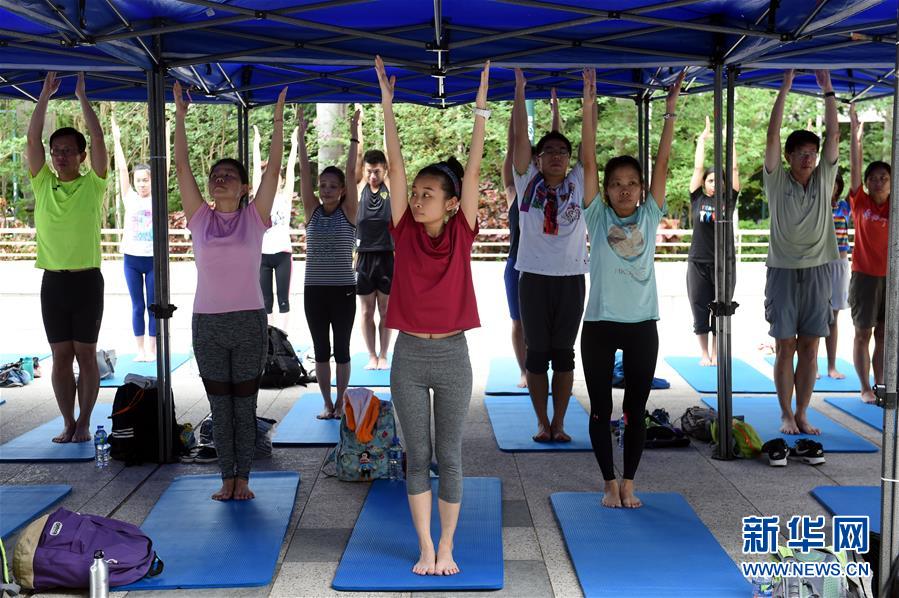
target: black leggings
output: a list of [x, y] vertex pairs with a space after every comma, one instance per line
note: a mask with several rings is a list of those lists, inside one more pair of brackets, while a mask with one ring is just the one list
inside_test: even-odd
[[612, 378], [616, 349], [622, 349], [625, 386], [623, 409], [625, 420], [623, 479], [633, 480], [641, 458], [646, 435], [644, 415], [656, 364], [659, 343], [656, 320], [648, 320], [635, 323], [624, 323], [605, 321], [584, 321], [581, 337], [581, 354], [591, 406], [589, 431], [595, 455], [605, 481], [615, 480], [612, 451], [612, 441], [609, 427], [612, 410]]
[[334, 357], [337, 364], [350, 363], [350, 341], [356, 308], [356, 285], [336, 286], [328, 286], [306, 285], [304, 292], [304, 307], [308, 325], [313, 341], [316, 362], [328, 362], [331, 354], [330, 332], [333, 328], [334, 342]]
[[266, 313], [272, 314], [274, 302], [273, 293], [273, 271], [277, 288], [278, 306], [281, 313], [289, 312], [289, 295], [292, 266], [292, 252], [280, 252], [273, 254], [262, 254], [260, 273], [260, 284], [262, 291]]
[[[710, 332], [714, 334], [716, 330], [716, 320], [708, 306], [715, 301], [715, 264], [711, 262], [702, 262], [688, 261], [687, 268], [687, 293], [693, 315], [693, 329], [695, 335], [702, 335]], [[732, 299], [734, 293], [736, 273], [735, 262], [731, 261], [731, 268], [732, 275], [728, 291], [728, 298]]]

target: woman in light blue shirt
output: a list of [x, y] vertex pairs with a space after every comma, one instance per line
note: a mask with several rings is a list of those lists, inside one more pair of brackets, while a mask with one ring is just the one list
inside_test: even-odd
[[[643, 505], [634, 492], [634, 478], [640, 460], [645, 439], [644, 413], [656, 364], [659, 343], [656, 322], [659, 318], [654, 266], [656, 229], [666, 210], [665, 192], [668, 164], [674, 129], [675, 109], [683, 78], [683, 73], [671, 87], [667, 98], [665, 119], [648, 193], [644, 200], [644, 182], [640, 163], [631, 156], [618, 156], [605, 164], [603, 186], [604, 201], [590, 201], [585, 213], [591, 244], [590, 269], [590, 291], [581, 336], [581, 354], [591, 406], [590, 425], [591, 442], [605, 482], [602, 504], [608, 507], [638, 508]], [[624, 468], [621, 483], [617, 482], [613, 465], [611, 437], [608, 426], [612, 411], [612, 374], [616, 349], [622, 349], [625, 380], [624, 413]]]

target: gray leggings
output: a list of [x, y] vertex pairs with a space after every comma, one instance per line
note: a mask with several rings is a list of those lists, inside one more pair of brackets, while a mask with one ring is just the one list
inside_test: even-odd
[[410, 496], [430, 491], [430, 467], [432, 455], [430, 389], [434, 392], [434, 419], [436, 455], [440, 474], [439, 497], [446, 502], [460, 503], [462, 494], [462, 461], [461, 457], [463, 426], [472, 393], [472, 372], [465, 335], [461, 334], [443, 339], [423, 339], [400, 332], [396, 341], [390, 375], [392, 399], [403, 434], [407, 453], [407, 492]]
[[192, 323], [193, 348], [199, 371], [205, 385], [213, 419], [213, 437], [223, 479], [238, 477], [248, 480], [255, 448], [256, 424], [256, 405], [259, 379], [267, 352], [267, 317], [264, 309], [213, 314], [194, 313]]

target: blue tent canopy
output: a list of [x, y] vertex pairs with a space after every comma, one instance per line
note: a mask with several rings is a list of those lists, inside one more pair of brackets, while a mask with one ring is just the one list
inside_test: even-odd
[[[708, 67], [716, 62], [742, 67], [741, 83], [764, 86], [778, 70], [786, 67], [856, 69], [835, 83], [840, 92], [874, 97], [888, 92], [895, 63], [896, 0], [793, 0], [774, 4], [768, 0], [612, 0], [457, 0], [453, 2], [392, 0], [270, 0], [263, 5], [252, 0], [114, 0], [99, 2], [25, 0], [0, 4], [0, 94], [24, 98], [20, 88], [34, 95], [34, 87], [8, 85], [14, 77], [46, 70], [88, 70], [92, 97], [114, 100], [143, 100], [139, 86], [123, 87], [129, 78], [142, 79], [142, 71], [163, 64], [171, 75], [196, 88], [195, 99], [257, 105], [273, 102], [285, 84], [291, 102], [376, 101], [380, 92], [371, 66], [374, 54], [381, 54], [398, 81], [397, 101], [445, 106], [473, 101], [478, 71], [485, 59], [493, 60], [491, 99], [511, 99], [513, 65], [525, 68], [536, 98], [547, 94], [556, 85], [562, 96], [580, 96], [579, 71], [584, 65], [597, 66], [599, 94], [639, 98], [661, 89], [671, 67], [694, 67], [701, 82], [710, 76]], [[799, 90], [806, 89], [800, 76]]]

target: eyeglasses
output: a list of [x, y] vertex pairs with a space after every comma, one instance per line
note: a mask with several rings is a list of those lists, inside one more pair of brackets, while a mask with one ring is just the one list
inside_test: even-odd
[[538, 155], [541, 157], [545, 156], [556, 157], [554, 156], [566, 157], [570, 155], [570, 153], [567, 149], [561, 148], [563, 149], [548, 149], [543, 151]]
[[50, 148], [50, 154], [55, 157], [66, 157], [76, 155], [80, 153], [77, 149], [69, 148]]
[[804, 159], [809, 158], [813, 159], [818, 157], [819, 153], [817, 152], [811, 152], [805, 151], [807, 152], [794, 152], [793, 155], [800, 159]]

